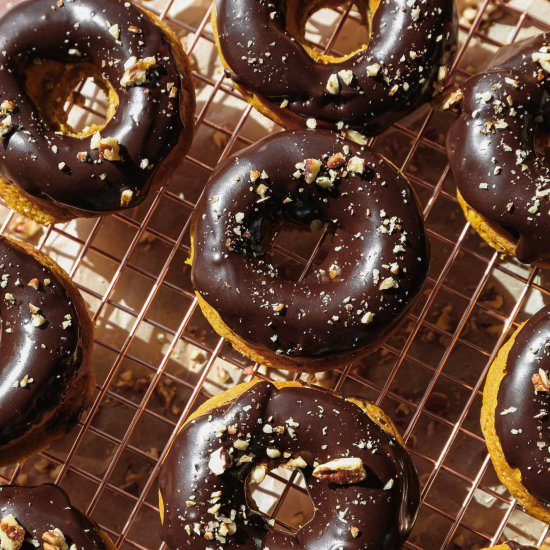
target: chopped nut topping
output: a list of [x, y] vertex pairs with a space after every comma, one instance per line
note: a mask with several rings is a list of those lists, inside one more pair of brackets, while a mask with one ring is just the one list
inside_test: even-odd
[[368, 76], [373, 77], [377, 76], [379, 72], [381, 67], [379, 63], [373, 63], [375, 64], [368, 65], [367, 68], [367, 72]]
[[120, 82], [123, 87], [137, 86], [142, 85], [147, 82], [147, 72], [157, 66], [157, 61], [155, 57], [147, 57], [142, 59], [138, 59], [134, 56], [131, 56], [124, 65], [125, 72]]
[[15, 105], [13, 101], [9, 100], [5, 100], [0, 103], [0, 115], [5, 115], [14, 111], [15, 107]]
[[231, 459], [227, 452], [222, 446], [215, 451], [211, 453], [208, 464], [209, 469], [215, 476], [219, 476], [223, 474], [229, 467], [231, 463]]
[[0, 520], [0, 548], [3, 550], [18, 550], [22, 548], [25, 537], [25, 529], [20, 525], [11, 513]]
[[538, 373], [534, 374], [532, 379], [533, 384], [536, 392], [550, 393], [550, 381], [547, 372], [542, 369], [539, 369]]
[[120, 36], [120, 28], [118, 24], [114, 24], [109, 27], [109, 33], [117, 40], [119, 40]]
[[352, 71], [350, 70], [342, 70], [338, 72], [339, 76], [346, 85], [350, 85], [352, 83], [354, 76]]
[[339, 81], [338, 76], [337, 74], [331, 74], [328, 80], [326, 85], [326, 89], [330, 94], [334, 95], [338, 95], [340, 91], [340, 85]]
[[367, 476], [361, 458], [348, 457], [333, 460], [318, 466], [313, 470], [313, 476], [327, 481], [331, 483], [342, 484], [351, 484], [360, 482]]
[[8, 114], [1, 119], [0, 120], [0, 142], [2, 142], [7, 135], [12, 131], [13, 127], [13, 125], [11, 115]]
[[264, 464], [257, 464], [253, 469], [251, 473], [251, 477], [255, 484], [261, 484], [264, 480], [267, 474], [268, 469], [266, 465]]
[[37, 290], [40, 288], [40, 281], [36, 278], [32, 278], [27, 284], [27, 286], [29, 286]]
[[121, 207], [128, 207], [131, 203], [133, 199], [134, 195], [133, 191], [129, 189], [126, 189], [121, 192], [121, 199], [120, 201]]
[[541, 66], [546, 72], [550, 73], [550, 51], [542, 51], [533, 53], [532, 56], [533, 61], [538, 62]]
[[388, 277], [383, 280], [379, 287], [380, 290], [388, 290], [394, 288], [398, 288], [398, 284], [396, 280], [392, 277]]
[[307, 463], [301, 456], [291, 459], [284, 464], [283, 467], [290, 469], [302, 469], [307, 467]]
[[352, 141], [360, 145], [367, 145], [368, 141], [366, 137], [362, 134], [358, 132], [355, 130], [350, 129], [348, 130], [347, 131], [347, 137]]
[[350, 531], [352, 535], [353, 538], [357, 538], [359, 536], [360, 532], [359, 528], [355, 526], [352, 526], [350, 529]]
[[44, 543], [44, 550], [70, 550], [64, 534], [60, 529], [56, 528], [46, 532], [42, 535], [42, 539]]
[[320, 171], [322, 164], [320, 160], [316, 159], [306, 159], [304, 162], [304, 177], [305, 181], [309, 184], [313, 183], [316, 179]]
[[364, 173], [365, 165], [365, 160], [359, 157], [355, 156], [348, 161], [347, 169], [351, 172], [357, 173], [358, 174], [362, 174]]
[[96, 132], [91, 139], [91, 149], [99, 149], [99, 158], [114, 162], [123, 160], [120, 154], [120, 145], [117, 138], [110, 137], [102, 138], [100, 132]]
[[345, 164], [345, 158], [343, 154], [341, 153], [336, 153], [329, 157], [327, 161], [327, 167], [330, 169], [334, 169], [339, 168]]

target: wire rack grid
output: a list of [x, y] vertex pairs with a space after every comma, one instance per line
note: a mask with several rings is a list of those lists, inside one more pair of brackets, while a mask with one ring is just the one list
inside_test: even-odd
[[[160, 466], [177, 432], [191, 411], [209, 396], [252, 376], [293, 380], [299, 375], [251, 364], [212, 332], [198, 310], [185, 261], [189, 248], [189, 219], [210, 172], [227, 156], [276, 129], [250, 108], [233, 88], [215, 61], [209, 6], [193, 1], [180, 11], [177, 0], [147, 4], [182, 37], [193, 64], [193, 76], [198, 95], [195, 144], [171, 183], [134, 210], [103, 218], [40, 228], [2, 206], [0, 232], [24, 238], [58, 259], [69, 272], [88, 303], [96, 328], [96, 391], [93, 406], [68, 437], [26, 462], [1, 471], [6, 483], [56, 482], [66, 489], [75, 503], [99, 522], [120, 548], [161, 548], [155, 486]], [[497, 482], [479, 428], [480, 394], [487, 369], [509, 332], [550, 297], [550, 287], [543, 273], [499, 256], [481, 243], [459, 213], [443, 143], [450, 118], [428, 105], [371, 141], [371, 145], [394, 161], [411, 181], [419, 196], [432, 250], [432, 262], [424, 296], [408, 316], [400, 331], [368, 358], [324, 374], [301, 378], [345, 394], [359, 394], [381, 405], [401, 428], [422, 479], [422, 508], [407, 549], [481, 548], [508, 538], [542, 544], [548, 535], [548, 527], [526, 516]], [[448, 80], [460, 81], [472, 73], [485, 53], [534, 32], [550, 31], [550, 27], [532, 6], [474, 0], [461, 6], [460, 45]], [[331, 10], [330, 25], [319, 24], [315, 41], [323, 51], [337, 53], [363, 21], [350, 2]], [[283, 236], [274, 241], [273, 250], [299, 279], [309, 271], [329, 237], [326, 230], [315, 235], [310, 246], [295, 250]], [[288, 480], [272, 474], [285, 488], [267, 512], [284, 528], [291, 526], [280, 513], [287, 496], [298, 485], [294, 475]], [[82, 109], [102, 111], [78, 92], [73, 99]], [[493, 33], [498, 14], [501, 35]]]

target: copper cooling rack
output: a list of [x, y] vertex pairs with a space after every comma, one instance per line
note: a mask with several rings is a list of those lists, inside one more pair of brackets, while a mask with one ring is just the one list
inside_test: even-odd
[[[188, 252], [190, 216], [212, 169], [223, 159], [270, 132], [280, 130], [248, 107], [224, 76], [215, 52], [209, 20], [210, 6], [198, 0], [154, 0], [146, 3], [181, 36], [191, 57], [198, 100], [195, 143], [171, 183], [134, 210], [96, 220], [80, 220], [43, 229], [13, 213], [0, 203], [0, 231], [29, 241], [57, 259], [66, 268], [85, 297], [96, 325], [95, 368], [98, 382], [92, 408], [68, 437], [22, 464], [1, 470], [2, 481], [24, 483], [54, 482], [66, 488], [75, 504], [97, 520], [121, 548], [160, 549], [156, 483], [160, 464], [179, 427], [196, 406], [213, 394], [253, 376], [289, 379], [298, 376], [284, 371], [268, 371], [237, 354], [209, 328], [196, 305], [185, 260]], [[426, 291], [401, 328], [383, 347], [358, 364], [340, 366], [335, 372], [301, 378], [348, 395], [361, 395], [381, 405], [401, 428], [422, 479], [422, 508], [407, 549], [476, 549], [510, 538], [542, 545], [550, 528], [524, 514], [498, 482], [485, 449], [479, 426], [480, 395], [487, 368], [510, 331], [550, 300], [550, 283], [543, 273], [498, 256], [477, 238], [459, 211], [443, 145], [446, 129], [453, 117], [427, 105], [372, 141], [373, 146], [392, 160], [409, 177], [420, 199], [432, 250], [432, 261]], [[458, 82], [473, 72], [498, 47], [534, 33], [550, 30], [549, 0], [497, 2], [470, 0], [458, 4], [461, 15], [460, 47], [449, 78]], [[351, 4], [343, 2], [337, 10], [321, 10], [308, 24], [308, 37], [326, 51], [347, 52], [365, 33], [361, 19]], [[297, 240], [291, 230], [276, 237], [272, 253], [292, 277], [302, 277], [317, 259], [328, 232], [312, 230], [310, 238]], [[306, 517], [284, 511], [289, 499], [296, 505], [301, 490], [274, 473], [274, 479], [285, 489], [266, 488], [271, 501], [265, 512], [277, 518], [282, 527], [299, 524]], [[102, 112], [101, 99], [87, 97], [85, 89], [76, 92], [70, 103], [84, 111]]]

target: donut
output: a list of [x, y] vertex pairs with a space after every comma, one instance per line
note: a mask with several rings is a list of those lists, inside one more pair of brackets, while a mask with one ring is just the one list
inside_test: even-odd
[[65, 272], [52, 260], [29, 246], [0, 237], [0, 363], [3, 389], [0, 395], [0, 466], [12, 463], [46, 447], [52, 440], [63, 435], [73, 427], [91, 400], [94, 378], [90, 367], [93, 344], [93, 327], [83, 300]]
[[447, 135], [447, 150], [451, 168], [456, 182], [458, 199], [467, 219], [482, 238], [497, 251], [514, 256], [523, 263], [536, 263], [547, 267], [550, 259], [550, 212], [548, 202], [550, 195], [550, 168], [537, 153], [534, 139], [536, 126], [550, 113], [550, 32], [499, 49], [490, 69], [469, 78], [461, 88], [460, 115], [452, 125]]
[[[188, 149], [192, 135], [194, 96], [188, 62], [178, 38], [152, 14], [126, 0], [82, 0], [50, 2], [27, 0], [16, 5], [0, 19], [0, 194], [10, 207], [40, 223], [49, 224], [79, 217], [93, 217], [135, 206], [141, 203], [153, 189], [165, 183]], [[89, 76], [108, 98], [107, 121], [103, 126], [94, 124], [79, 130], [70, 126], [64, 106], [68, 98], [79, 101], [72, 90]]]
[[[429, 256], [422, 221], [415, 197], [403, 175], [388, 161], [373, 151], [324, 130], [298, 130], [275, 134], [231, 157], [216, 170], [195, 210], [191, 225], [191, 275], [199, 305], [214, 329], [239, 351], [253, 360], [270, 366], [311, 371], [333, 369], [336, 363], [362, 356], [386, 337], [412, 304], [427, 274]], [[306, 230], [319, 220], [326, 222], [334, 233], [331, 248], [325, 259], [300, 282], [286, 280], [268, 258], [269, 232], [285, 223]]]
[[[385, 550], [400, 548], [413, 525], [419, 504], [419, 482], [415, 468], [394, 426], [381, 410], [373, 404], [352, 398], [346, 399], [324, 390], [304, 386], [297, 382], [266, 382], [255, 380], [234, 387], [208, 400], [187, 420], [177, 437], [161, 470], [159, 498], [162, 527], [161, 537], [170, 549], [192, 548], [198, 550], [215, 547], [244, 550], [294, 548], [298, 549], [341, 548], [348, 550], [370, 548]], [[260, 484], [269, 470], [280, 466], [302, 472], [315, 509], [315, 516], [294, 535], [272, 528], [266, 517], [250, 506], [246, 496], [249, 478]]]
[[453, 0], [432, 0], [428, 2], [404, 0], [360, 0], [357, 4], [362, 14], [366, 15], [369, 34], [368, 43], [348, 55], [337, 57], [325, 54], [315, 47], [307, 44], [305, 37], [305, 24], [310, 15], [319, 9], [340, 6], [340, 0], [215, 0], [212, 17], [213, 34], [226, 72], [246, 99], [258, 110], [282, 126], [292, 129], [319, 126], [331, 128], [355, 128], [369, 134], [378, 133], [431, 98], [438, 83], [446, 78], [456, 41], [456, 14]]
[[484, 390], [481, 422], [483, 431], [495, 470], [502, 483], [528, 513], [546, 523], [550, 523], [550, 385], [549, 381], [550, 363], [550, 307], [545, 307], [519, 328], [501, 349], [490, 368]]
[[36, 548], [44, 548], [44, 550], [58, 550], [81, 549], [114, 550], [115, 546], [106, 534], [94, 522], [72, 506], [66, 493], [56, 485], [46, 484], [41, 486], [27, 487], [12, 485], [0, 487], [0, 542], [3, 550], [32, 550]]

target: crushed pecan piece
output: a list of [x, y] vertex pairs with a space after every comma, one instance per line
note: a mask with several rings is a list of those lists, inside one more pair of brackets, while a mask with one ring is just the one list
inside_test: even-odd
[[354, 457], [336, 459], [320, 465], [315, 468], [313, 472], [313, 476], [329, 482], [343, 485], [357, 483], [366, 478], [366, 472], [361, 459]]
[[533, 384], [536, 392], [550, 393], [550, 381], [547, 372], [542, 369], [539, 369], [538, 373], [534, 374], [532, 379]]
[[0, 547], [4, 550], [18, 550], [22, 548], [25, 537], [25, 529], [20, 525], [12, 514], [9, 514], [1, 519], [0, 524]]
[[123, 87], [139, 86], [145, 84], [148, 78], [148, 71], [149, 71], [157, 66], [157, 59], [153, 56], [139, 59], [133, 56], [128, 59], [124, 65], [125, 71], [120, 82]]
[[42, 539], [44, 543], [43, 550], [70, 550], [64, 534], [59, 528], [55, 528], [46, 532], [42, 535]]

